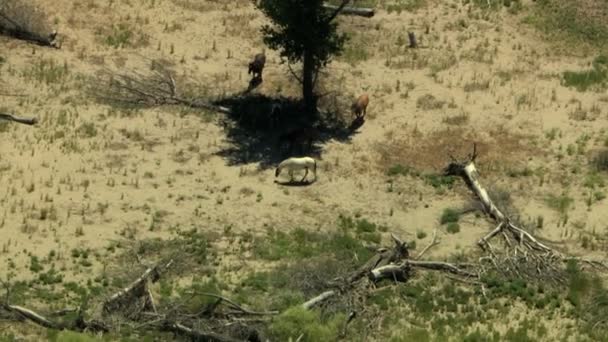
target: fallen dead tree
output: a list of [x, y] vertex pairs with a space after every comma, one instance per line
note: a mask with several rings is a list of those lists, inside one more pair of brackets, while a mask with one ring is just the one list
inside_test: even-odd
[[[480, 258], [482, 270], [487, 270], [486, 263], [490, 268], [506, 276], [540, 280], [547, 280], [560, 281], [564, 280], [563, 269], [563, 263], [571, 260], [575, 260], [587, 265], [608, 269], [605, 262], [587, 260], [565, 255], [540, 241], [502, 212], [492, 200], [488, 192], [481, 184], [475, 162], [478, 155], [475, 143], [473, 151], [465, 161], [459, 161], [451, 155], [452, 162], [444, 169], [444, 176], [457, 176], [463, 179], [465, 183], [482, 205], [483, 211], [497, 224], [496, 228], [478, 241], [479, 247], [490, 255]], [[501, 248], [496, 248], [490, 241], [497, 237], [503, 238]]]
[[20, 117], [10, 114], [4, 113], [0, 113], [0, 120], [2, 120], [14, 122], [29, 125], [34, 125], [38, 123], [38, 119], [34, 117]]
[[226, 114], [230, 114], [230, 109], [222, 106], [215, 105], [204, 99], [182, 95], [178, 88], [173, 72], [167, 67], [153, 62], [152, 70], [147, 73], [134, 72], [128, 73], [117, 73], [106, 70], [102, 72], [99, 77], [93, 80], [90, 92], [96, 99], [104, 103], [115, 105], [128, 106], [153, 107], [167, 105], [181, 105], [193, 108], [203, 109], [220, 112]]
[[60, 48], [60, 44], [56, 41], [57, 35], [57, 31], [50, 29], [46, 19], [42, 12], [31, 4], [22, 0], [5, 0], [0, 3], [0, 33], [14, 38], [31, 42], [43, 46], [47, 46], [56, 48]]

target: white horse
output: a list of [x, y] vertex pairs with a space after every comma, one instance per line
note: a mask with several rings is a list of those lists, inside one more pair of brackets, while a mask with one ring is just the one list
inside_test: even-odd
[[309, 169], [312, 169], [316, 181], [317, 177], [316, 170], [317, 167], [316, 160], [310, 157], [293, 157], [285, 160], [280, 163], [276, 169], [275, 173], [275, 177], [279, 176], [283, 168], [287, 168], [292, 182], [293, 180], [293, 172], [298, 171], [304, 169], [305, 171], [304, 177], [299, 181], [302, 182], [306, 179]]

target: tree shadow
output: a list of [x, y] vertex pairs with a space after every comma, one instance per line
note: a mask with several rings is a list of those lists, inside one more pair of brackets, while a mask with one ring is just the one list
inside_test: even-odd
[[[317, 114], [313, 116], [306, 113], [302, 102], [298, 99], [286, 97], [270, 97], [259, 94], [250, 94], [250, 88], [241, 94], [215, 101], [215, 105], [226, 107], [230, 110], [225, 116], [224, 129], [230, 146], [215, 153], [225, 159], [230, 166], [259, 162], [262, 168], [274, 167], [283, 160], [289, 157], [306, 155], [322, 160], [322, 145], [330, 140], [336, 140], [342, 142], [348, 142], [356, 131], [351, 124], [340, 119], [336, 113], [326, 112]], [[315, 132], [310, 149], [302, 144], [290, 145], [280, 142], [279, 138], [286, 133], [311, 126]], [[252, 78], [250, 85], [255, 83]]]

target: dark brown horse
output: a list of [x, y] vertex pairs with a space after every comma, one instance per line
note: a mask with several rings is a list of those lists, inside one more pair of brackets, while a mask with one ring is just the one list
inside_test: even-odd
[[248, 74], [252, 74], [253, 72], [253, 77], [256, 78], [262, 79], [262, 73], [265, 65], [266, 57], [264, 52], [257, 54], [254, 57], [253, 61], [249, 63]]

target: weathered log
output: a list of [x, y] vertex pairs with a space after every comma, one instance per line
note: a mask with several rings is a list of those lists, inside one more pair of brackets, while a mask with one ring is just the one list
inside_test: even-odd
[[34, 125], [38, 123], [38, 119], [33, 117], [20, 117], [9, 114], [4, 113], [0, 113], [0, 120], [10, 121], [23, 124], [30, 125]]
[[[345, 15], [352, 15], [364, 17], [369, 18], [373, 17], [375, 14], [375, 10], [372, 8], [352, 7], [348, 7], [344, 6], [340, 11], [340, 14]], [[337, 6], [324, 3], [323, 6], [324, 9], [332, 10], [336, 11], [340, 8]]]
[[16, 313], [25, 318], [33, 322], [46, 328], [57, 329], [64, 329], [63, 325], [52, 321], [41, 315], [29, 309], [20, 306], [4, 304], [3, 306], [7, 311]]
[[396, 281], [403, 282], [407, 281], [409, 278], [410, 270], [411, 270], [407, 262], [399, 264], [391, 264], [382, 266], [374, 269], [370, 271], [369, 275], [370, 281], [377, 282], [384, 279], [392, 279]]
[[404, 282], [408, 280], [411, 272], [411, 267], [416, 267], [453, 273], [461, 276], [472, 277], [477, 277], [477, 274], [463, 270], [452, 264], [444, 262], [428, 261], [406, 260], [399, 264], [390, 264], [373, 269], [369, 274], [370, 280], [377, 282], [383, 279], [393, 279], [397, 281]]
[[316, 297], [313, 298], [302, 304], [303, 309], [310, 309], [316, 305], [336, 295], [338, 293], [337, 292], [333, 290], [329, 290], [324, 292]]

